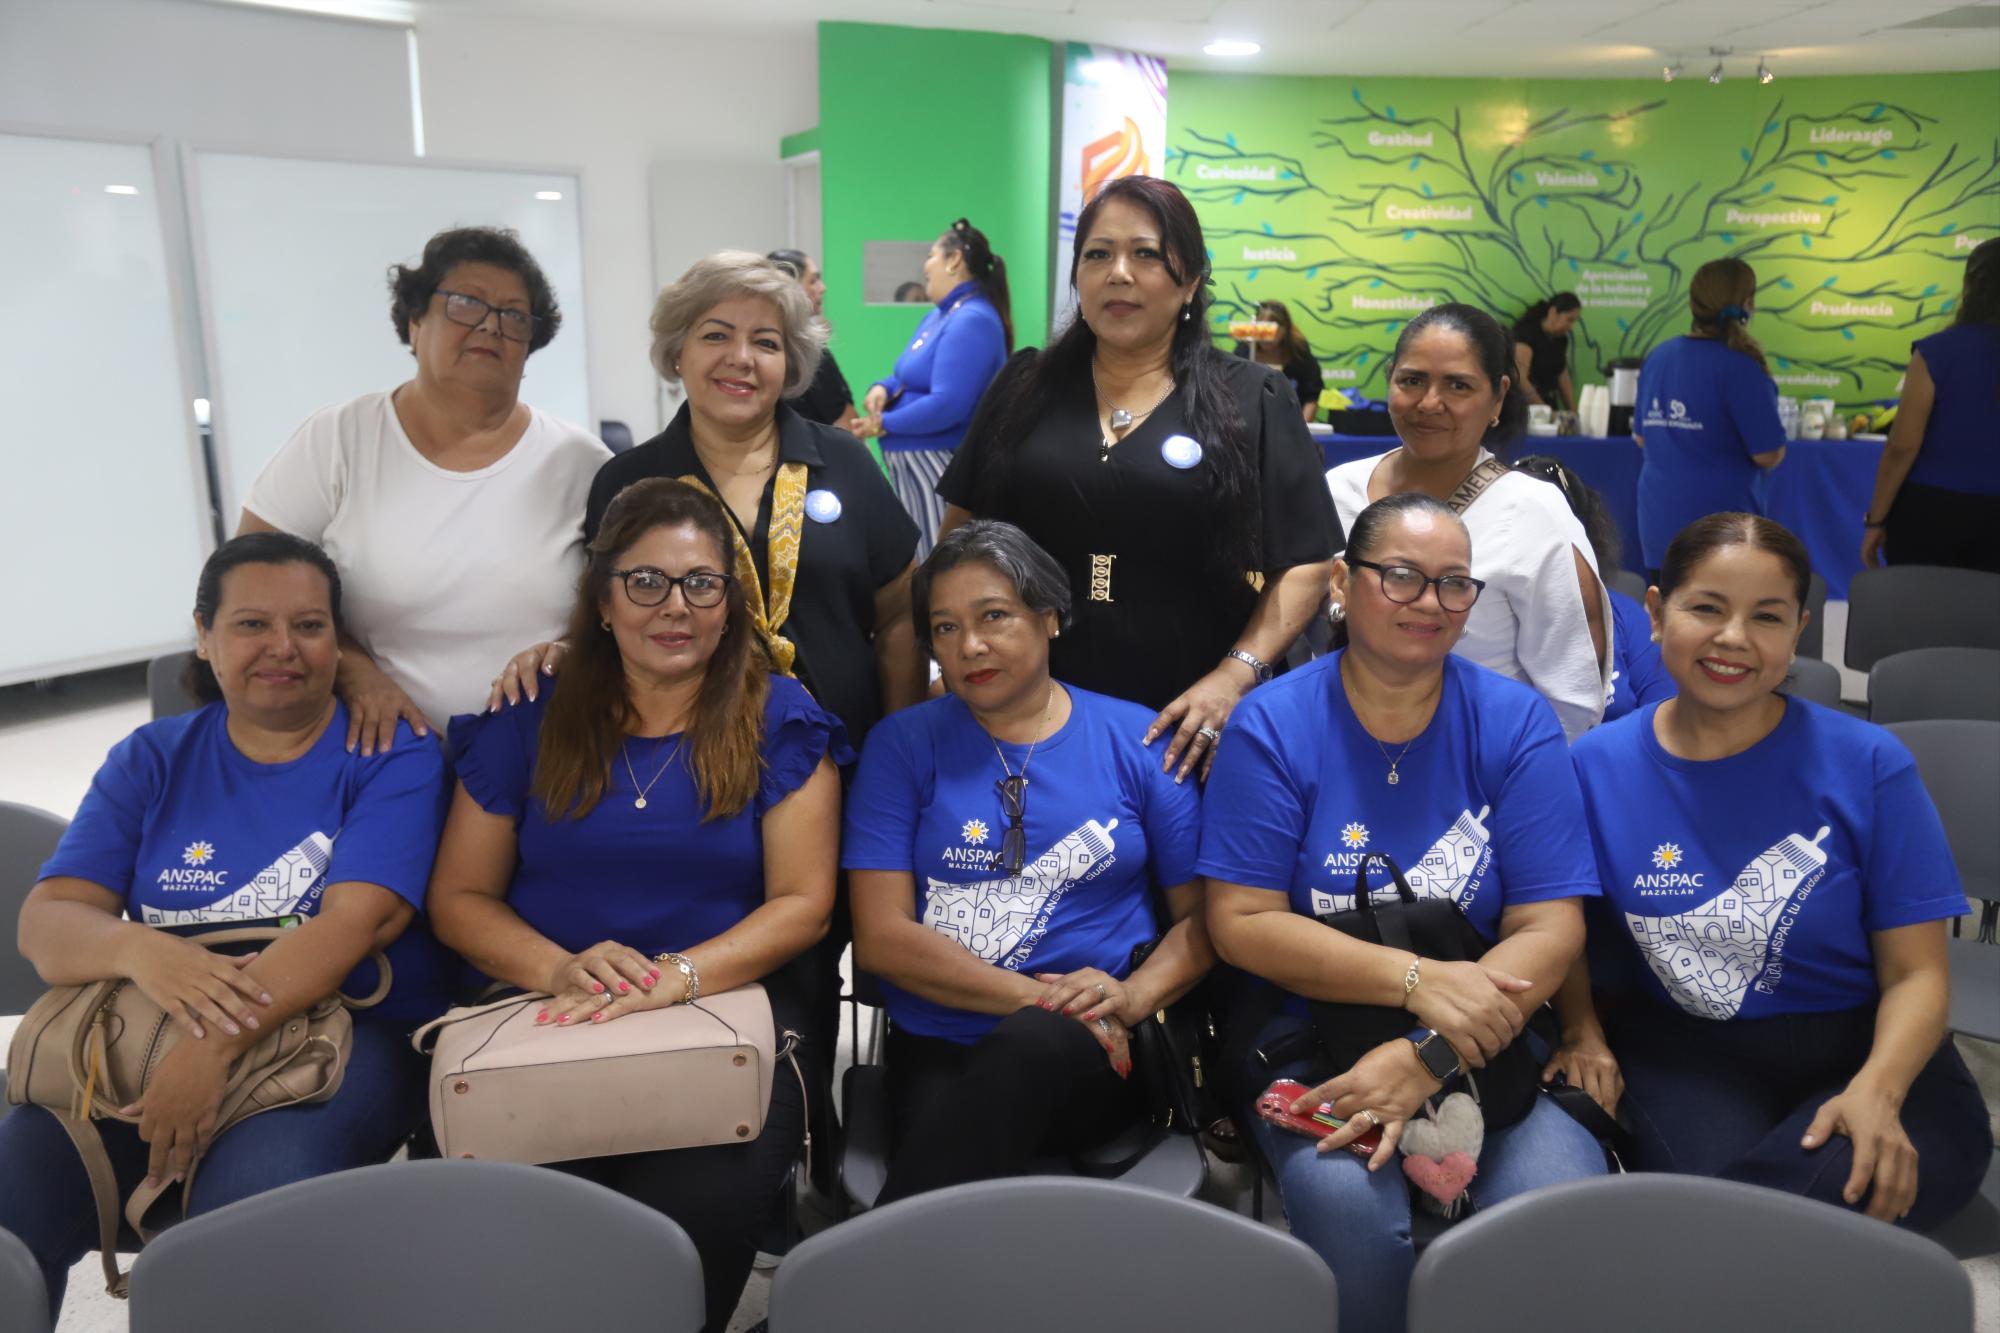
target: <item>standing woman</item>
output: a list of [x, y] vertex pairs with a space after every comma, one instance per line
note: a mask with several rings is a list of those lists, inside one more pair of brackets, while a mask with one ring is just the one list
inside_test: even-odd
[[1004, 259], [993, 252], [985, 235], [962, 217], [934, 243], [923, 265], [925, 292], [936, 308], [925, 317], [889, 377], [872, 385], [864, 399], [860, 435], [878, 438], [898, 497], [922, 530], [916, 558], [923, 559], [938, 536], [943, 515], [935, 489], [965, 434], [981, 399], [1014, 348], [1010, 297]]
[[[852, 430], [858, 420], [850, 388], [829, 347], [824, 349], [810, 386], [792, 402], [793, 410], [810, 421]], [[810, 302], [813, 316], [821, 318], [826, 287], [822, 271], [812, 256], [794, 248], [770, 251], [766, 258], [798, 279]]]
[[1634, 437], [1645, 450], [1637, 495], [1642, 553], [1648, 570], [1660, 569], [1669, 541], [1688, 524], [1713, 512], [1763, 512], [1763, 474], [1780, 465], [1787, 441], [1777, 409], [1777, 392], [1760, 345], [1747, 332], [1754, 311], [1757, 280], [1751, 265], [1733, 257], [1711, 261], [1696, 271], [1690, 287], [1691, 330], [1651, 351], [1639, 377]]
[[1730, 512], [1701, 519], [1674, 538], [1647, 603], [1678, 695], [1586, 736], [1573, 750], [1608, 911], [1601, 922], [1630, 980], [1618, 1002], [1600, 1009], [1579, 966], [1561, 992], [1564, 1044], [1550, 1063], [1610, 1108], [1628, 1091], [1638, 1168], [1731, 1178], [1805, 1195], [1924, 1231], [1943, 1222], [1971, 1200], [1990, 1164], [1993, 1142], [1984, 1101], [1945, 1029], [1951, 992], [1945, 923], [1969, 910], [1943, 826], [1907, 748], [1883, 728], [1780, 692], [1807, 618], [1808, 554], [1796, 535], [1760, 516]]
[[389, 748], [399, 719], [422, 735], [480, 704], [494, 665], [524, 644], [556, 635], [583, 560], [580, 515], [591, 480], [610, 452], [590, 433], [519, 401], [525, 361], [553, 339], [562, 323], [552, 286], [512, 231], [475, 227], [442, 231], [428, 240], [420, 264], [390, 268], [391, 320], [416, 361], [415, 377], [392, 391], [371, 393], [312, 414], [264, 469], [247, 496], [238, 532], [284, 531], [321, 545], [340, 568], [348, 608], [335, 685], [346, 706], [346, 744], [365, 755]]
[[2000, 455], [1993, 450], [1993, 419], [2000, 410], [2000, 238], [1989, 238], [1974, 249], [1967, 260], [1962, 297], [1953, 325], [1914, 344], [1901, 402], [1884, 450], [1865, 524], [1861, 563], [1868, 568], [1884, 563], [1949, 565], [2000, 572], [2000, 546], [1992, 537], [2000, 522]]
[[1052, 645], [1052, 671], [1060, 680], [1157, 710], [1146, 742], [1171, 732], [1162, 767], [1205, 768], [1233, 708], [1277, 663], [1324, 601], [1327, 575], [1342, 535], [1317, 478], [1324, 461], [1277, 373], [1214, 348], [1209, 333], [1206, 247], [1197, 215], [1180, 189], [1157, 178], [1130, 175], [1107, 183], [1079, 216], [1072, 260], [1078, 317], [1048, 348], [1017, 355], [989, 393], [937, 493], [946, 501], [946, 530], [976, 516], [1014, 522], [1054, 557], [1079, 592], [1073, 627]]
[[1329, 469], [1325, 476], [1342, 523], [1350, 526], [1367, 505], [1403, 491], [1421, 491], [1461, 512], [1470, 531], [1477, 575], [1487, 586], [1464, 625], [1455, 650], [1462, 656], [1533, 687], [1549, 700], [1571, 739], [1597, 723], [1604, 709], [1612, 642], [1610, 610], [1591, 543], [1558, 491], [1525, 474], [1509, 472], [1499, 458], [1523, 432], [1525, 397], [1509, 372], [1509, 336], [1488, 313], [1452, 303], [1427, 310], [1405, 325], [1390, 359], [1388, 412], [1401, 444], [1396, 450]]
[[1280, 332], [1275, 340], [1252, 343], [1238, 342], [1233, 350], [1235, 354], [1278, 369], [1291, 385], [1300, 404], [1303, 420], [1309, 423], [1315, 420], [1324, 386], [1323, 374], [1306, 338], [1293, 321], [1287, 304], [1280, 300], [1270, 300], [1258, 304], [1255, 319], [1275, 324]]
[[1576, 399], [1569, 371], [1569, 334], [1581, 316], [1581, 301], [1574, 292], [1560, 292], [1530, 307], [1512, 327], [1515, 381], [1523, 386], [1529, 402], [1575, 413]]

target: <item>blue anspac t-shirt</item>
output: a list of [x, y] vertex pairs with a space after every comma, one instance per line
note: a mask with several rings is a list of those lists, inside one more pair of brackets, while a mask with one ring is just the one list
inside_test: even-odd
[[1641, 372], [1633, 428], [1644, 440], [1638, 499], [1641, 546], [1647, 567], [1661, 568], [1668, 543], [1684, 526], [1711, 513], [1730, 511], [1763, 513], [1763, 475], [1750, 456], [1785, 447], [1786, 441], [1778, 411], [1776, 383], [1755, 361], [1716, 339], [1681, 336], [1653, 349]]
[[[449, 726], [458, 779], [483, 809], [515, 821], [518, 859], [505, 901], [527, 924], [564, 949], [575, 953], [613, 939], [649, 955], [687, 949], [727, 931], [766, 901], [761, 820], [767, 812], [802, 785], [829, 754], [838, 765], [851, 758], [841, 724], [793, 678], [772, 676], [766, 703], [761, 753], [765, 767], [752, 803], [732, 817], [707, 820], [681, 735], [628, 739], [599, 801], [582, 817], [554, 819], [530, 793], [543, 718], [560, 680], [544, 685], [539, 697], [490, 714], [459, 716]], [[643, 786], [646, 807], [634, 804]]]
[[1665, 671], [1657, 644], [1653, 643], [1650, 617], [1640, 603], [1616, 589], [1608, 589], [1613, 614], [1615, 663], [1603, 720], [1607, 722], [1626, 715], [1643, 705], [1676, 695], [1678, 690], [1671, 676]]
[[[446, 958], [421, 914], [449, 791], [442, 751], [434, 740], [418, 738], [400, 722], [391, 747], [367, 758], [345, 749], [349, 715], [340, 702], [321, 736], [302, 757], [279, 764], [256, 763], [243, 755], [228, 737], [226, 707], [219, 703], [144, 725], [112, 749], [41, 877], [72, 876], [120, 894], [133, 920], [185, 934], [315, 916], [327, 887], [349, 882], [379, 885], [409, 902], [419, 913], [388, 950], [393, 986], [382, 1004], [361, 1013], [391, 1020], [428, 1020], [448, 1003]], [[365, 960], [341, 987], [349, 994], [364, 994], [376, 985], [376, 968]]]
[[[910, 872], [915, 881], [917, 920], [957, 941], [982, 961], [1030, 975], [1095, 967], [1120, 978], [1127, 974], [1131, 949], [1159, 933], [1153, 893], [1194, 879], [1200, 800], [1194, 781], [1178, 785], [1161, 768], [1162, 743], [1149, 749], [1140, 742], [1155, 714], [1135, 704], [1066, 685], [1072, 713], [1060, 728], [1033, 748], [1024, 813], [1027, 863], [1016, 877], [994, 864], [1007, 826], [996, 784], [1005, 776], [992, 739], [954, 695], [894, 713], [871, 731], [849, 798], [843, 864], [848, 869]], [[990, 1031], [1000, 1018], [944, 1007], [884, 983], [887, 1010], [900, 1029], [969, 1044]], [[1021, 773], [1028, 746], [1001, 745], [1012, 771]]]
[[[1530, 688], [1456, 656], [1446, 657], [1441, 695], [1431, 722], [1407, 747], [1381, 745], [1359, 724], [1340, 679], [1343, 650], [1256, 688], [1232, 714], [1205, 792], [1199, 871], [1212, 879], [1288, 893], [1294, 912], [1313, 915], [1352, 908], [1357, 871], [1367, 853], [1384, 853], [1397, 864], [1418, 896], [1449, 898], [1486, 940], [1495, 942], [1506, 906], [1598, 894], [1581, 801], [1561, 728], [1550, 705]], [[1386, 888], [1380, 868], [1371, 871], [1371, 887]], [[1397, 758], [1398, 783], [1389, 784], [1390, 758]]]
[[1649, 991], [1696, 1016], [1717, 1020], [1843, 1010], [1871, 1003], [1879, 997], [1870, 934], [1961, 914], [1969, 910], [1938, 814], [1903, 743], [1880, 727], [1806, 701], [1791, 699], [1773, 733], [1741, 754], [1711, 762], [1679, 759], [1661, 747], [1654, 730], [1657, 704], [1589, 733], [1574, 746], [1609, 916], [1622, 927], [1643, 964], [1627, 968]]

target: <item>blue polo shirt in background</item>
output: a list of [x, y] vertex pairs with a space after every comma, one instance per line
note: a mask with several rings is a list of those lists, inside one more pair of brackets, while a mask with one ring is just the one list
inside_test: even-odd
[[1681, 336], [1659, 346], [1646, 359], [1640, 377], [1633, 429], [1644, 441], [1638, 500], [1641, 547], [1647, 568], [1660, 569], [1670, 540], [1689, 523], [1717, 511], [1764, 512], [1762, 473], [1750, 457], [1784, 447], [1787, 441], [1777, 409], [1777, 385], [1754, 360], [1717, 339]]

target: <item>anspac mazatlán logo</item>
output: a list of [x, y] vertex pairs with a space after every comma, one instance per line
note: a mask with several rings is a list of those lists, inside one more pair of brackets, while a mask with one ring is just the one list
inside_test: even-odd
[[1672, 870], [1680, 868], [1685, 860], [1684, 852], [1678, 844], [1673, 842], [1665, 842], [1656, 847], [1652, 854], [1652, 863], [1655, 868], [1663, 870]]
[[208, 865], [214, 858], [215, 850], [212, 844], [205, 840], [196, 840], [188, 845], [183, 852], [183, 863], [190, 867], [200, 867]]
[[1369, 838], [1369, 831], [1366, 826], [1357, 822], [1349, 822], [1342, 828], [1341, 839], [1343, 847], [1352, 850], [1358, 850], [1365, 847]]
[[966, 843], [976, 846], [982, 845], [987, 841], [989, 834], [988, 825], [981, 819], [970, 819], [961, 826], [961, 837]]

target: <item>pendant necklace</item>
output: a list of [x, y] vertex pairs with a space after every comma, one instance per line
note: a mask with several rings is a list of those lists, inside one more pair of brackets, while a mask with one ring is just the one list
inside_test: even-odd
[[634, 802], [635, 808], [643, 810], [647, 807], [647, 796], [652, 786], [657, 783], [677, 751], [677, 746], [670, 747], [667, 758], [649, 781], [641, 787], [629, 758], [629, 736], [620, 750], [637, 796]]
[[1029, 764], [1052, 712], [1055, 684], [1052, 678], [1049, 688], [1041, 721], [1029, 744], [1022, 768], [1018, 774], [1011, 769], [996, 738], [989, 732], [989, 739], [1006, 775], [1006, 780], [1002, 785], [1003, 797], [1010, 786], [1014, 791], [1011, 807], [1004, 810], [1009, 820], [1000, 851], [996, 855], [996, 863], [1010, 874], [1018, 874], [1025, 861], [1025, 794]]
[[[1165, 388], [1145, 410], [1136, 414], [1122, 407], [1113, 405], [1109, 417], [1112, 434], [1101, 437], [1100, 463], [1108, 462], [1112, 450], [1127, 431], [1153, 413], [1175, 389], [1176, 385], [1170, 375]], [[1096, 361], [1093, 357], [1091, 368], [1093, 388], [1098, 400], [1105, 401], [1098, 381]]]
[[1417, 738], [1413, 737], [1410, 741], [1406, 743], [1392, 760], [1382, 742], [1371, 734], [1370, 739], [1374, 740], [1382, 754], [1383, 758], [1389, 762], [1389, 770], [1385, 779], [1389, 785], [1399, 785], [1400, 779], [1397, 769], [1401, 759], [1406, 756]]

